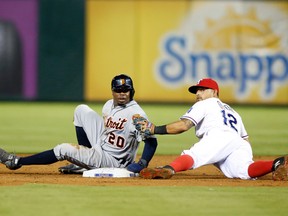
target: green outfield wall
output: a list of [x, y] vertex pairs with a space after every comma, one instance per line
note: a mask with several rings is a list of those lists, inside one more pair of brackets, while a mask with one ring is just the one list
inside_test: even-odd
[[85, 2], [80, 0], [41, 0], [39, 7], [39, 19], [40, 23], [39, 28], [39, 56], [38, 99], [51, 100], [82, 100], [84, 90], [83, 84], [84, 72], [84, 39], [85, 29], [84, 25], [85, 21]]

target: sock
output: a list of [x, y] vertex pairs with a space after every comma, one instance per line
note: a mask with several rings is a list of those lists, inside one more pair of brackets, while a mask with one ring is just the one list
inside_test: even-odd
[[55, 155], [53, 149], [46, 151], [40, 153], [25, 157], [21, 157], [19, 160], [18, 164], [25, 165], [40, 165], [51, 164], [57, 162], [58, 160]]
[[187, 170], [191, 169], [194, 163], [194, 161], [192, 157], [188, 155], [181, 155], [168, 165], [170, 166], [175, 170], [173, 171], [178, 172]]
[[90, 143], [86, 134], [86, 133], [82, 127], [75, 126], [77, 139], [78, 140], [78, 144], [81, 145], [85, 146], [89, 148], [91, 148], [92, 147]]
[[251, 178], [260, 177], [269, 173], [272, 172], [273, 162], [274, 161], [257, 161], [253, 163], [248, 167], [248, 174]]

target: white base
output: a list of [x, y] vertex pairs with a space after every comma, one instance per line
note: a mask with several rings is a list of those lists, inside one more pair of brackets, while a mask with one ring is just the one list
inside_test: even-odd
[[121, 178], [136, 177], [139, 175], [136, 173], [131, 172], [124, 168], [98, 168], [96, 169], [95, 169], [84, 171], [82, 176], [85, 177], [103, 178]]

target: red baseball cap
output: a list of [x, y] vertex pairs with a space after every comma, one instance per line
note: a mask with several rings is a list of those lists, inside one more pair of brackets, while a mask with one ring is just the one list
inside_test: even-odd
[[188, 90], [190, 90], [188, 91], [194, 94], [196, 94], [198, 87], [208, 88], [210, 89], [217, 90], [217, 91], [219, 95], [219, 89], [218, 85], [216, 81], [210, 78], [203, 78], [198, 81], [196, 85], [190, 86]]

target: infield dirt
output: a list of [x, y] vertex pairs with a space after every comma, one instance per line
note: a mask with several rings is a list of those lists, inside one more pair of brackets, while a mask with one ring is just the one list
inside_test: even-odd
[[[14, 171], [8, 170], [4, 165], [0, 164], [0, 185], [3, 186], [15, 185], [32, 184], [53, 184], [76, 185], [99, 186], [277, 186], [288, 187], [288, 181], [273, 181], [271, 173], [255, 180], [227, 179], [218, 169], [211, 165], [202, 167], [195, 170], [191, 170], [175, 174], [171, 179], [152, 179], [154, 180], [147, 179], [143, 179], [139, 177], [127, 178], [85, 178], [80, 175], [70, 175], [60, 174], [58, 171], [58, 167], [68, 164], [67, 160], [48, 165], [40, 165], [26, 166]], [[161, 166], [169, 163], [178, 156], [176, 155], [155, 155], [149, 165], [151, 167]], [[272, 160], [276, 157], [255, 157], [254, 160]]]

